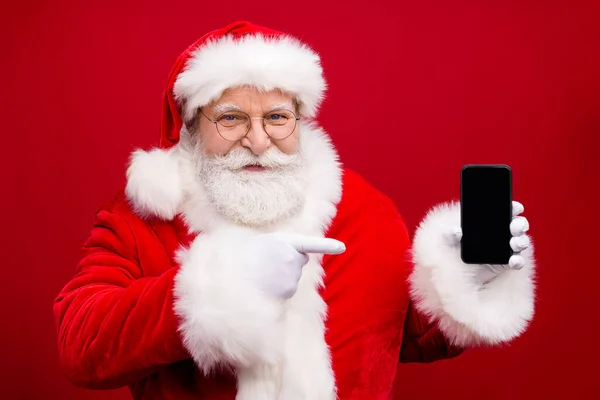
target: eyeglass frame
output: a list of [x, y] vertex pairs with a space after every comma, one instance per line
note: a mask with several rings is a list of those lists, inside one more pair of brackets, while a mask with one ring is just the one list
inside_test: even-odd
[[[217, 125], [219, 123], [218, 118], [225, 114], [230, 112], [234, 112], [241, 113], [246, 115], [250, 121], [254, 119], [262, 119], [262, 125], [264, 131], [270, 139], [275, 140], [282, 140], [286, 139], [292, 135], [296, 129], [297, 123], [302, 117], [297, 116], [295, 112], [285, 108], [280, 108], [272, 110], [267, 113], [261, 117], [252, 117], [244, 111], [236, 110], [225, 111], [219, 114], [216, 119], [212, 119], [205, 114], [202, 108], [198, 108], [199, 112], [209, 121], [213, 123], [220, 137], [225, 140], [231, 142], [237, 142], [245, 138], [248, 134], [251, 128], [251, 124], [248, 124], [246, 133], [241, 137], [239, 139], [233, 140], [225, 138], [221, 133]], [[295, 123], [294, 127], [286, 137], [280, 138], [273, 138], [268, 132], [266, 128], [265, 120], [265, 116], [280, 110], [290, 112], [294, 117]]]

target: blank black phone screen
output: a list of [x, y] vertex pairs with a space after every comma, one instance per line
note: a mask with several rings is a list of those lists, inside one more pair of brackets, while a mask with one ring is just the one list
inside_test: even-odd
[[512, 254], [510, 243], [511, 238], [510, 227], [512, 216], [512, 171], [507, 165], [469, 165], [464, 167], [461, 173], [461, 225], [462, 229], [461, 254], [463, 262], [470, 264], [507, 264]]

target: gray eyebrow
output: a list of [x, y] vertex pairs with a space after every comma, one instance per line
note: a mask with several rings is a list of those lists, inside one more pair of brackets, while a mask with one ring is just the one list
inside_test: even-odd
[[285, 102], [274, 106], [270, 108], [269, 112], [270, 112], [277, 109], [291, 109], [293, 108], [290, 104], [289, 102]]
[[229, 111], [242, 111], [240, 107], [233, 104], [225, 103], [221, 104], [218, 104], [218, 105], [214, 107], [214, 111], [216, 114], [220, 114]]
[[[233, 104], [227, 103], [223, 103], [215, 106], [213, 110], [214, 110], [215, 114], [221, 114], [225, 112], [232, 111], [238, 111], [242, 112], [243, 110], [238, 106]], [[271, 107], [267, 113], [268, 113], [274, 110], [281, 109], [291, 109], [289, 102], [284, 102]]]

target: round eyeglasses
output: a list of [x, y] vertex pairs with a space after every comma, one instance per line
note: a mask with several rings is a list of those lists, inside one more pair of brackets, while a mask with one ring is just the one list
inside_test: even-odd
[[250, 117], [247, 113], [240, 111], [227, 111], [221, 114], [214, 120], [210, 118], [201, 110], [200, 111], [208, 120], [214, 123], [220, 136], [224, 139], [230, 141], [239, 141], [247, 135], [250, 129], [252, 119], [262, 119], [263, 123], [263, 127], [268, 136], [273, 139], [280, 140], [287, 138], [294, 132], [297, 122], [300, 118], [292, 111], [285, 109], [277, 109], [268, 113], [262, 117]]

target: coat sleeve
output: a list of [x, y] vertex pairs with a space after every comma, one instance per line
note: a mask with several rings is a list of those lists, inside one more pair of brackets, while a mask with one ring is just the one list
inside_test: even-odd
[[428, 319], [416, 309], [413, 301], [410, 301], [405, 321], [403, 335], [402, 345], [400, 355], [400, 362], [405, 363], [416, 362], [423, 363], [427, 363], [443, 359], [453, 358], [459, 355], [463, 352], [464, 348], [450, 344], [448, 340], [436, 325], [431, 323]]
[[506, 270], [488, 283], [480, 283], [476, 277], [477, 271], [487, 267], [480, 265], [468, 265], [461, 261], [460, 248], [449, 243], [443, 234], [460, 225], [460, 207], [458, 203], [445, 203], [432, 208], [416, 230], [411, 250], [414, 267], [409, 278], [411, 301], [405, 325], [404, 340], [400, 358], [402, 362], [429, 362], [439, 358], [450, 357], [460, 353], [461, 348], [483, 345], [494, 345], [510, 342], [524, 332], [533, 316], [535, 293], [535, 263], [532, 247], [521, 253], [526, 263], [521, 270]]
[[189, 357], [183, 346], [177, 330], [178, 323], [173, 308], [173, 288], [176, 269], [171, 268], [159, 276], [146, 277], [141, 269], [134, 236], [126, 219], [116, 214], [113, 206], [99, 210], [89, 237], [84, 245], [83, 254], [73, 278], [60, 292], [54, 303], [54, 312], [58, 335], [60, 363], [68, 379], [78, 386], [96, 389], [104, 389], [122, 387], [151, 373], [160, 367]]
[[[444, 233], [460, 225], [460, 207], [458, 203], [445, 203], [432, 208], [416, 230], [412, 248], [412, 256], [414, 267], [409, 279], [411, 296], [413, 307], [441, 332], [448, 343], [458, 347], [466, 347], [482, 345], [495, 345], [509, 342], [522, 334], [527, 328], [534, 314], [535, 287], [535, 263], [532, 246], [522, 252], [525, 264], [521, 270], [506, 270], [490, 281], [482, 283], [477, 278], [478, 273], [485, 270], [488, 266], [480, 265], [468, 265], [461, 261], [459, 246], [449, 243]], [[432, 345], [435, 341], [427, 338], [427, 333], [414, 335], [421, 338], [421, 345]], [[429, 328], [422, 328], [415, 331], [427, 332]], [[417, 326], [422, 322], [408, 323]]]

